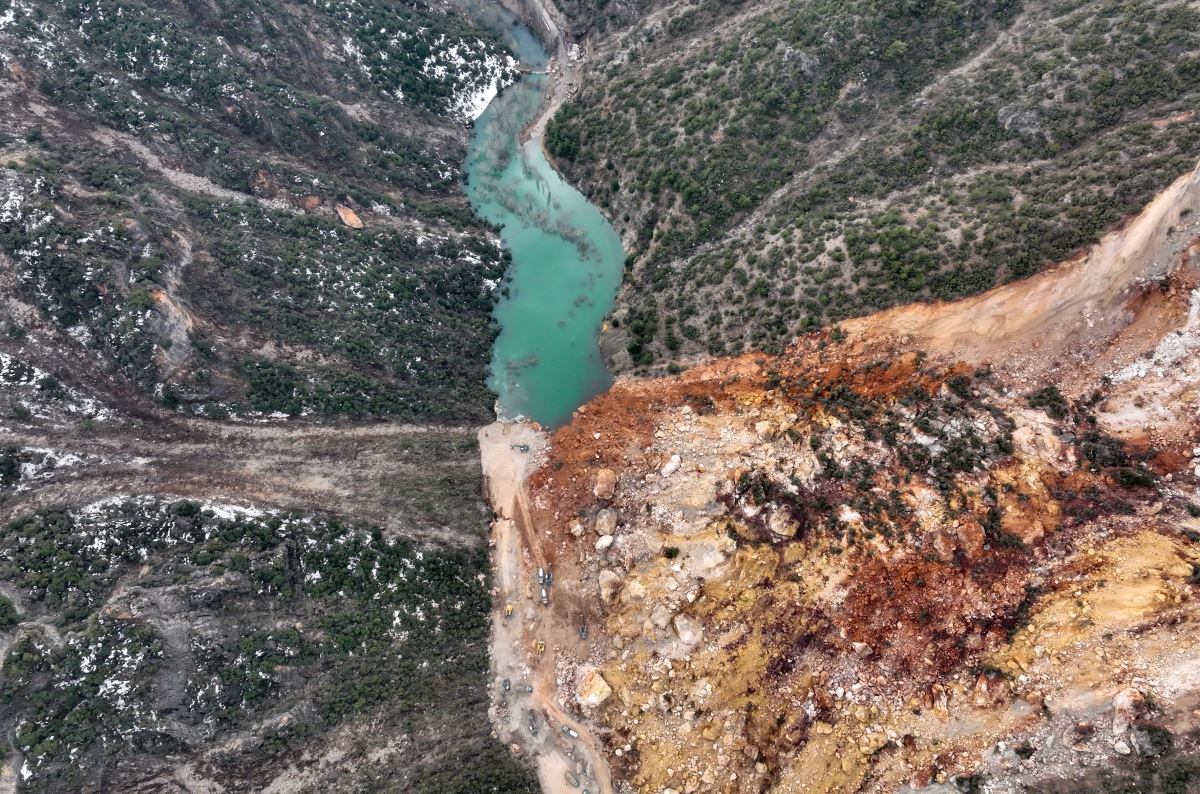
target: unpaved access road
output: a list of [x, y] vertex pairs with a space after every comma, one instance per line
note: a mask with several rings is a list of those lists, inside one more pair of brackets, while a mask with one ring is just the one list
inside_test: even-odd
[[357, 517], [419, 541], [464, 544], [483, 543], [481, 533], [462, 532], [461, 527], [478, 526], [478, 506], [470, 493], [480, 478], [472, 429], [457, 427], [425, 427], [394, 424], [318, 425], [282, 422], [238, 425], [161, 415], [150, 419], [118, 423], [98, 422], [91, 429], [15, 422], [0, 427], [0, 448], [32, 448], [78, 458], [77, 464], [54, 469], [0, 495], [0, 522], [55, 504], [83, 504], [120, 495], [143, 495], [300, 510], [323, 510]]
[[[502, 738], [530, 756], [536, 764], [542, 789], [548, 794], [567, 794], [585, 790], [594, 794], [613, 794], [611, 775], [600, 744], [587, 727], [564, 712], [557, 682], [555, 638], [572, 637], [577, 629], [565, 625], [552, 608], [542, 607], [536, 583], [536, 569], [545, 562], [539, 538], [524, 509], [524, 481], [541, 460], [547, 444], [547, 436], [527, 423], [497, 422], [480, 430], [479, 439], [486, 492], [495, 514], [492, 540], [495, 589], [491, 649], [491, 669], [494, 685], [491, 716]], [[535, 644], [541, 639], [547, 644], [544, 652], [538, 655]], [[564, 725], [579, 734], [577, 738], [564, 733]], [[506, 693], [501, 683], [508, 678], [511, 688]], [[568, 773], [579, 780], [578, 787], [569, 782]], [[521, 686], [532, 686], [532, 694], [520, 691]], [[511, 617], [505, 614], [507, 604], [514, 606]], [[536, 735], [530, 731], [531, 723], [537, 726]]]
[[571, 60], [565, 19], [551, 0], [527, 0], [527, 6], [535, 17], [534, 23], [540, 30], [547, 47], [553, 48], [552, 56], [546, 68], [548, 79], [542, 109], [524, 132], [523, 141], [535, 139], [543, 140], [543, 135], [550, 120], [564, 103], [572, 98], [580, 85], [580, 73], [579, 64]]

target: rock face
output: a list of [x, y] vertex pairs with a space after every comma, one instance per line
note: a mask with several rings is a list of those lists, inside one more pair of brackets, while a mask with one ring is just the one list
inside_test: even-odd
[[597, 471], [593, 492], [596, 498], [606, 500], [610, 500], [614, 497], [615, 493], [617, 479], [616, 474], [612, 469], [604, 468]]
[[579, 704], [587, 708], [595, 708], [603, 704], [612, 695], [612, 688], [597, 669], [590, 669], [584, 675], [577, 693], [577, 700]]

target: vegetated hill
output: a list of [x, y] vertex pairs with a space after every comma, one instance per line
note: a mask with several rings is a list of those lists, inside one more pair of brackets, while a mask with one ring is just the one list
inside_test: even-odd
[[311, 2], [0, 0], [0, 96], [6, 111], [0, 119], [0, 271], [16, 293], [67, 332], [63, 342], [95, 350], [118, 376], [173, 407], [214, 416], [263, 412], [391, 416], [412, 420], [486, 420], [492, 400], [483, 383], [492, 341], [491, 286], [504, 269], [496, 235], [471, 213], [459, 184], [469, 120], [515, 75], [512, 60], [491, 35], [450, 10], [375, 0], [315, 0]]
[[[0, 721], [4, 734], [0, 789], [24, 791], [287, 791], [533, 792], [533, 778], [491, 734], [486, 656], [490, 586], [475, 425], [491, 417], [485, 372], [493, 338], [491, 292], [505, 265], [496, 232], [476, 219], [461, 192], [459, 168], [473, 115], [516, 73], [495, 38], [446, 6], [347, 0], [313, 2], [0, 0], [0, 334]], [[334, 420], [368, 417], [393, 422], [345, 424]]]
[[763, 3], [659, 3], [631, 23], [629, 3], [575, 8], [581, 31], [594, 28], [580, 96], [560, 110], [548, 131], [548, 146], [565, 172], [607, 210], [626, 240], [630, 268], [613, 317], [624, 344], [612, 357], [622, 366], [646, 366], [699, 354], [723, 354], [753, 348], [775, 351], [804, 329], [912, 300], [957, 298], [1032, 273], [1089, 243], [1192, 166], [1200, 151], [1200, 11], [1183, 0], [894, 2], [858, 0], [774, 0]]
[[532, 792], [527, 773], [490, 734], [486, 696], [488, 579], [470, 572], [486, 570], [486, 546], [424, 548], [371, 527], [320, 515], [263, 513], [195, 502], [133, 498], [74, 508], [49, 508], [22, 515], [0, 529], [0, 579], [10, 597], [0, 597], [0, 630], [13, 637], [4, 658], [0, 718], [12, 731], [21, 791], [194, 790], [194, 785], [220, 785], [224, 791], [263, 791], [273, 783], [295, 791]]
[[491, 596], [479, 454], [474, 428], [417, 427], [395, 424], [231, 423], [179, 416], [125, 402], [115, 410], [91, 384], [97, 372], [70, 383], [29, 362], [28, 342], [37, 332], [21, 340], [1, 340], [0, 379], [0, 723], [5, 729], [0, 788], [21, 791], [322, 791], [534, 792], [532, 777], [491, 734], [486, 644]]

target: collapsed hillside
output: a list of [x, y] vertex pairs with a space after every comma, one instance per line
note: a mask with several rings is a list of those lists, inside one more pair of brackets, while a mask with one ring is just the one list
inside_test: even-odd
[[1189, 790], [1200, 781], [1194, 710], [1200, 702], [1197, 589], [1200, 584], [1200, 414], [1196, 406], [1200, 288], [1199, 168], [1175, 183], [1130, 224], [1054, 270], [960, 303], [903, 307], [804, 337], [779, 356], [753, 354], [704, 365], [667, 379], [623, 382], [579, 410], [572, 424], [552, 434], [544, 463], [527, 479], [528, 535], [556, 577], [549, 609], [560, 623], [588, 625], [587, 643], [555, 637], [553, 666], [562, 705], [602, 740], [615, 777], [644, 792], [885, 791], [950, 783], [965, 791]]
[[1028, 275], [1063, 260], [1136, 211], [1200, 158], [1200, 125], [1193, 110], [1200, 95], [1200, 19], [1194, 5], [1181, 0], [1110, 3], [1095, 0], [943, 3], [774, 0], [760, 3], [676, 2], [569, 3], [585, 46], [581, 93], [548, 128], [547, 145], [558, 166], [610, 215], [632, 259], [605, 351], [616, 367], [636, 369], [753, 349], [779, 353], [797, 333], [914, 300], [960, 298]]

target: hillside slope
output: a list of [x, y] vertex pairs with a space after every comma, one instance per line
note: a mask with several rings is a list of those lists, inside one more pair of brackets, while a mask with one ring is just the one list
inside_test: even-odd
[[493, 415], [485, 378], [494, 332], [490, 307], [506, 262], [497, 235], [470, 212], [459, 172], [473, 117], [516, 76], [515, 64], [494, 37], [448, 4], [331, 0], [280, 2], [137, 0], [0, 0], [0, 337], [0, 790], [28, 792], [534, 792], [530, 771], [491, 735], [486, 647], [491, 591], [476, 425]]
[[7, 111], [0, 125], [0, 277], [56, 327], [59, 344], [93, 350], [120, 379], [172, 407], [213, 416], [254, 413], [392, 416], [407, 420], [480, 420], [488, 418], [491, 398], [483, 385], [492, 341], [491, 290], [505, 267], [497, 237], [471, 213], [460, 186], [468, 123], [515, 74], [512, 60], [490, 34], [448, 10], [361, 0], [285, 3], [4, 0], [0, 5], [0, 94]]
[[577, 8], [579, 30], [589, 32], [581, 94], [550, 124], [548, 146], [565, 172], [605, 209], [622, 234], [631, 258], [606, 350], [620, 369], [757, 349], [776, 352], [804, 330], [914, 300], [958, 298], [1031, 274], [1072, 254], [1145, 204], [1200, 157], [1200, 123], [1193, 110], [1200, 95], [1200, 12], [1183, 0], [1130, 2], [1007, 0], [883, 3], [848, 0], [773, 0], [763, 3], [606, 3], [603, 12]]

